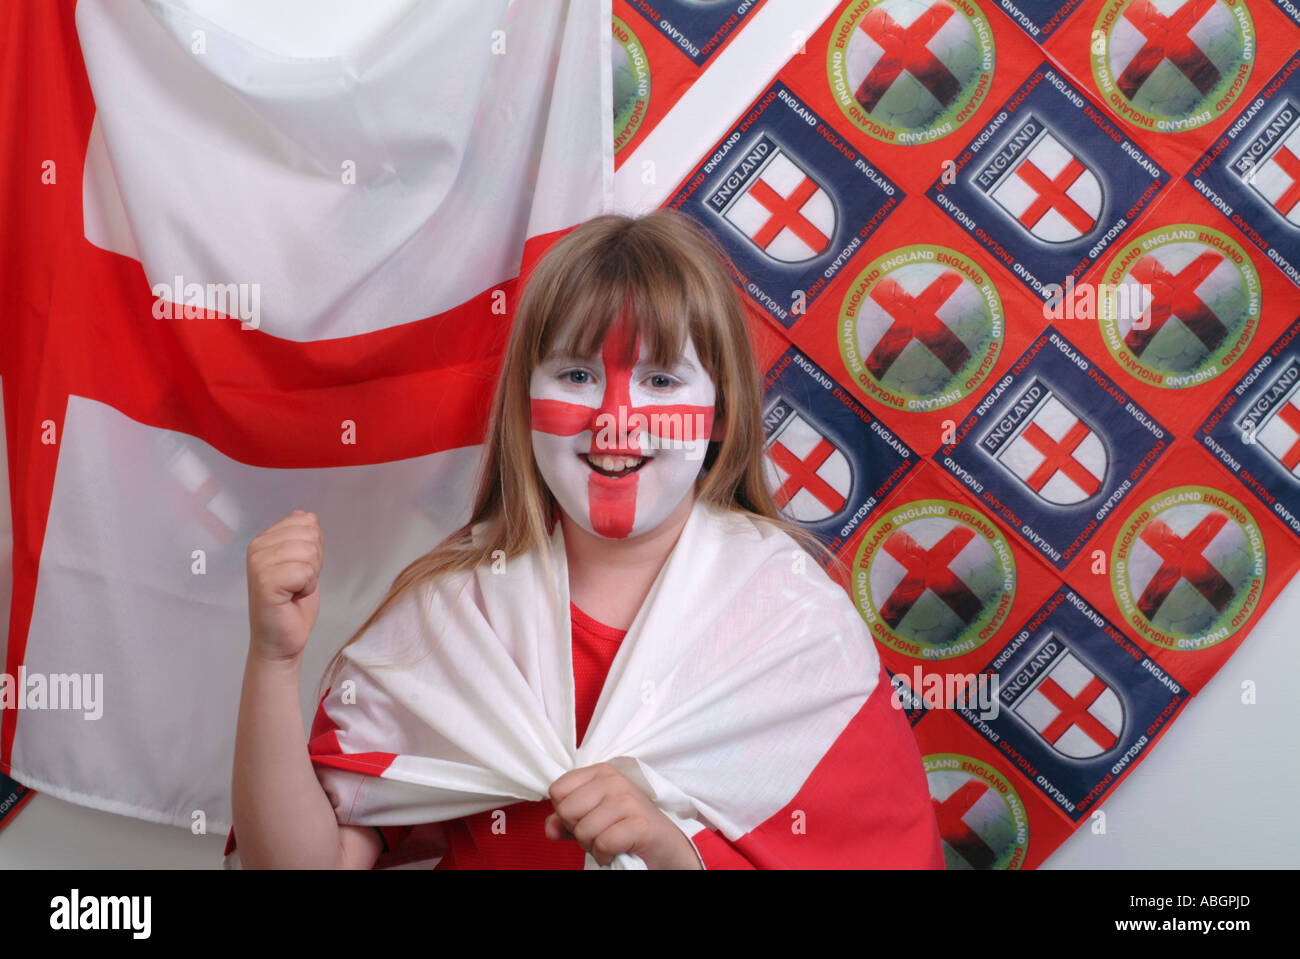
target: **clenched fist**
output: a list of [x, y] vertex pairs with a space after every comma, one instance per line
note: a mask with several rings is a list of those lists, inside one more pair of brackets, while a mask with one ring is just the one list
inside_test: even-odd
[[247, 572], [252, 650], [267, 659], [289, 661], [299, 660], [318, 614], [320, 601], [319, 578], [323, 562], [323, 535], [315, 514], [295, 509], [291, 514], [258, 534], [249, 544], [247, 552]]
[[608, 763], [599, 763], [567, 772], [552, 783], [549, 790], [554, 811], [544, 823], [545, 835], [552, 840], [575, 840], [602, 866], [608, 866], [618, 854], [628, 853], [640, 856], [649, 869], [703, 869], [692, 841], [636, 785]]

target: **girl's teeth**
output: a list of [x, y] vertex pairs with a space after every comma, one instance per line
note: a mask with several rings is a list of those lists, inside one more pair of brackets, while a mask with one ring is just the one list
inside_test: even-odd
[[641, 463], [641, 458], [633, 458], [620, 456], [602, 455], [597, 456], [593, 455], [589, 457], [592, 463], [602, 469], [613, 472], [617, 472]]

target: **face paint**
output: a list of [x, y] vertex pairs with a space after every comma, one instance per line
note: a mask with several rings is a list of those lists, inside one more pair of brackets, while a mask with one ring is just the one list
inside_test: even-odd
[[562, 509], [585, 529], [606, 538], [626, 538], [656, 528], [687, 495], [702, 469], [714, 412], [715, 388], [688, 336], [684, 354], [670, 370], [654, 367], [644, 353], [641, 337], [637, 334], [634, 359], [619, 355], [619, 345], [626, 342], [626, 318], [621, 318], [611, 327], [599, 356], [585, 360], [550, 357], [534, 370], [530, 383], [532, 443], [540, 472]]

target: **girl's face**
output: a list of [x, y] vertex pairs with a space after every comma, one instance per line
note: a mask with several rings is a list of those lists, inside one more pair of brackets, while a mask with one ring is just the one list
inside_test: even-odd
[[550, 355], [533, 372], [530, 383], [532, 444], [540, 472], [561, 507], [579, 525], [596, 535], [619, 540], [657, 528], [690, 491], [702, 468], [712, 426], [716, 395], [714, 385], [688, 336], [684, 354], [668, 369], [651, 364], [638, 333], [633, 357], [619, 356], [619, 345], [627, 341], [622, 318], [613, 325], [598, 356], [581, 358]]

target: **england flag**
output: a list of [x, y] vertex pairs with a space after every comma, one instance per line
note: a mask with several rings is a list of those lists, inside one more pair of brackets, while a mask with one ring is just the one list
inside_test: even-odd
[[230, 828], [234, 725], [248, 640], [246, 548], [255, 534], [298, 508], [314, 512], [341, 549], [322, 574], [322, 609], [304, 661], [303, 713], [316, 708], [312, 687], [325, 662], [381, 598], [397, 572], [467, 520], [488, 409], [511, 317], [519, 277], [556, 237], [613, 206], [613, 173], [608, 1], [481, 0], [474, 4], [416, 4], [343, 54], [309, 49], [317, 31], [280, 32], [248, 5], [203, 16], [186, 0], [20, 4], [6, 18], [10, 45], [25, 55], [2, 74], [7, 118], [8, 182], [34, 185], [6, 191], [5, 328], [0, 364], [14, 453], [13, 607], [4, 673], [102, 676], [103, 715], [67, 709], [0, 710], [0, 766], [25, 785], [75, 803], [190, 829], [200, 812], [209, 833]]
[[1115, 748], [1124, 725], [1124, 711], [1122, 702], [1111, 687], [1071, 651], [1064, 649], [1053, 663], [1014, 704], [1013, 711], [1056, 751], [1072, 759], [1088, 759]]
[[990, 196], [1025, 230], [1036, 239], [1050, 243], [1065, 243], [1077, 240], [1093, 231], [1103, 204], [1103, 188], [1097, 176], [1084, 160], [1044, 127], [1034, 144], [1020, 155], [1018, 161], [990, 192]]
[[801, 523], [816, 523], [827, 519], [844, 510], [852, 483], [852, 470], [849, 460], [839, 448], [799, 413], [791, 411], [783, 423], [769, 436], [764, 463], [769, 485], [778, 506], [787, 517]]
[[997, 461], [1039, 497], [1051, 504], [1067, 506], [1082, 502], [1098, 494], [1107, 472], [1109, 458], [1105, 444], [1089, 423], [1052, 393], [1048, 392], [1031, 414], [1020, 425], [1016, 436], [1002, 445], [996, 456]]

